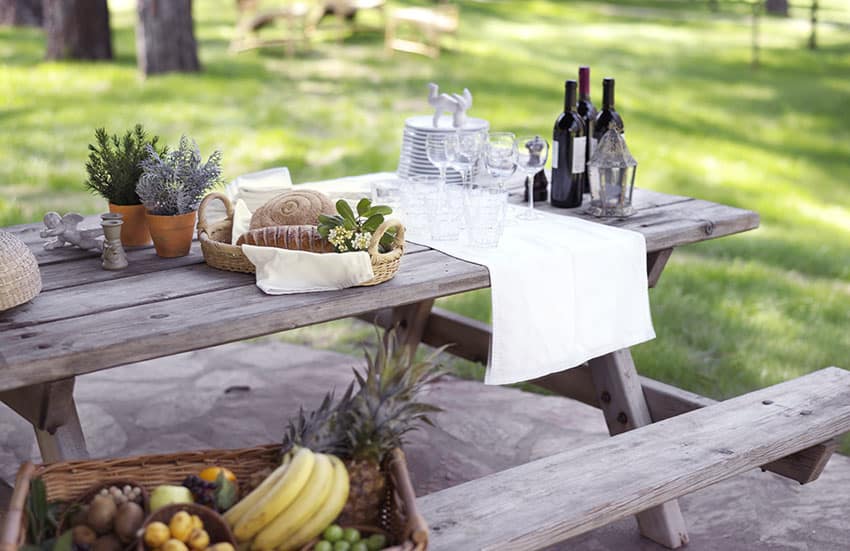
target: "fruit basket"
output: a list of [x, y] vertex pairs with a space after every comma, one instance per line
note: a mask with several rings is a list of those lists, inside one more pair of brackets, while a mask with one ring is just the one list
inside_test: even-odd
[[[45, 483], [48, 501], [73, 501], [80, 498], [93, 487], [131, 479], [145, 490], [150, 491], [158, 485], [179, 483], [183, 478], [211, 466], [223, 467], [232, 471], [240, 482], [240, 493], [247, 493], [251, 488], [245, 483], [256, 473], [270, 470], [280, 464], [280, 445], [271, 445], [242, 449], [197, 451], [113, 459], [87, 460], [55, 463], [36, 466], [26, 462], [18, 472], [14, 492], [0, 532], [0, 551], [17, 551], [25, 543], [26, 502], [31, 480], [39, 476]], [[387, 480], [387, 494], [381, 507], [379, 528], [385, 531], [396, 545], [390, 549], [394, 551], [426, 551], [428, 541], [428, 530], [424, 519], [418, 514], [404, 454], [401, 449], [396, 448], [389, 455], [383, 469]]]
[[[206, 195], [198, 208], [198, 237], [205, 260], [209, 266], [222, 270], [246, 273], [255, 273], [255, 268], [242, 251], [241, 247], [231, 243], [234, 211], [232, 203], [226, 195], [217, 192]], [[405, 246], [403, 224], [394, 220], [386, 220], [375, 232], [368, 250], [371, 260], [374, 277], [358, 286], [372, 286], [392, 279], [399, 269]], [[226, 218], [220, 221], [212, 222], [207, 219], [206, 210], [209, 203], [215, 200], [221, 201], [226, 210]], [[396, 227], [395, 238], [391, 250], [382, 254], [378, 249], [381, 239], [386, 231]]]

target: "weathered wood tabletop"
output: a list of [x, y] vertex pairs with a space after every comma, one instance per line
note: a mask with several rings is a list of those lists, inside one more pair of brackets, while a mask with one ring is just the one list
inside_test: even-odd
[[[487, 287], [490, 283], [486, 268], [410, 243], [398, 274], [391, 282], [372, 288], [353, 288], [344, 291], [267, 297], [254, 286], [254, 276], [216, 270], [206, 266], [196, 242], [187, 258], [159, 259], [150, 248], [129, 251], [130, 268], [116, 272], [102, 270], [96, 254], [72, 248], [44, 251], [38, 223], [6, 228], [30, 246], [40, 264], [44, 286], [42, 294], [28, 304], [0, 314], [0, 392], [120, 365], [356, 315], [375, 310]], [[631, 218], [606, 222], [645, 234], [649, 253], [751, 229], [758, 225], [758, 216], [752, 212], [705, 201], [637, 189], [634, 196], [639, 213]], [[587, 217], [571, 210], [551, 209], [565, 215]]]
[[[70, 248], [44, 251], [38, 223], [4, 228], [22, 239], [37, 256], [45, 288], [31, 303], [0, 313], [0, 399], [33, 424], [44, 461], [86, 456], [84, 437], [73, 399], [74, 377], [85, 373], [337, 319], [391, 310], [396, 321], [401, 321], [411, 344], [450, 335], [460, 354], [472, 342], [479, 349], [471, 356], [486, 359], [487, 332], [472, 321], [447, 318], [431, 312], [434, 298], [489, 287], [488, 269], [409, 242], [396, 278], [381, 285], [328, 292], [267, 297], [255, 286], [254, 275], [218, 271], [205, 265], [197, 242], [188, 257], [160, 260], [151, 247], [128, 251], [129, 269], [116, 272], [102, 270], [97, 253]], [[639, 231], [646, 237], [650, 286], [657, 281], [673, 248], [757, 228], [760, 218], [754, 212], [697, 199], [638, 189], [633, 196], [638, 212], [631, 218], [599, 220], [574, 209], [555, 209], [541, 204], [540, 209]], [[680, 412], [693, 408], [687, 399], [657, 390], [644, 391], [627, 348], [590, 361], [586, 369], [565, 371], [548, 377], [543, 386], [601, 407], [612, 435], [654, 422], [645, 395], [658, 396], [656, 406]], [[642, 534], [673, 548], [688, 540], [677, 502], [672, 501], [637, 515]], [[88, 225], [96, 225], [96, 217], [89, 217]]]

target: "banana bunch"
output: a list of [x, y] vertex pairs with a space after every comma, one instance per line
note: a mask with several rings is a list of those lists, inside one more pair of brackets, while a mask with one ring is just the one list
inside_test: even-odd
[[317, 536], [338, 517], [347, 500], [349, 492], [349, 475], [343, 462], [333, 455], [317, 454], [306, 448], [298, 448], [287, 454], [282, 464], [255, 489], [225, 513], [224, 517], [232, 529], [242, 548], [247, 548], [249, 543], [251, 551], [287, 551], [298, 549]]

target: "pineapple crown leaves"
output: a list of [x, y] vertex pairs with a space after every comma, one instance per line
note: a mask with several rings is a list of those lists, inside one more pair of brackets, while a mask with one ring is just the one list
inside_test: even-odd
[[158, 147], [159, 136], [149, 137], [141, 124], [137, 124], [120, 137], [116, 134], [110, 136], [104, 128], [96, 128], [95, 133], [95, 144], [88, 144], [89, 156], [86, 164], [87, 180], [85, 184], [90, 191], [103, 197], [113, 204], [122, 205], [135, 205], [141, 202], [136, 192], [136, 187], [142, 173], [141, 162], [149, 157], [149, 148], [160, 154], [167, 153], [167, 147]]
[[416, 358], [415, 350], [402, 342], [395, 328], [378, 337], [380, 345], [374, 355], [365, 351], [367, 366], [363, 371], [353, 370], [358, 389], [354, 392], [354, 381], [340, 400], [334, 404], [333, 391], [327, 394], [318, 408], [306, 415], [303, 408], [296, 419], [289, 421], [283, 443], [283, 453], [287, 452], [295, 445], [304, 446], [318, 452], [331, 453], [345, 457], [380, 462], [388, 451], [403, 444], [405, 435], [416, 428], [419, 423], [434, 425], [428, 415], [442, 410], [435, 406], [419, 401], [418, 397], [425, 386], [443, 374], [435, 359], [447, 348], [442, 347], [421, 359]]
[[401, 340], [396, 327], [385, 332], [375, 356], [365, 351], [367, 365], [363, 374], [355, 369], [354, 373], [359, 389], [346, 413], [347, 435], [353, 457], [380, 461], [386, 452], [404, 443], [404, 435], [417, 428], [419, 421], [434, 426], [428, 414], [443, 411], [437, 407], [417, 400], [423, 388], [443, 374], [434, 361], [446, 348], [438, 349], [421, 360], [417, 360], [414, 347], [406, 346]]
[[334, 391], [328, 391], [319, 407], [306, 414], [303, 406], [299, 408], [299, 413], [297, 417], [288, 421], [282, 445], [282, 455], [286, 455], [294, 446], [302, 446], [317, 451], [338, 454], [345, 453], [345, 447], [336, 428], [339, 418], [339, 412], [344, 410], [349, 406], [354, 389], [354, 383], [352, 382], [338, 403], [334, 404]]
[[199, 148], [195, 141], [185, 135], [181, 137], [178, 149], [160, 154], [153, 147], [147, 146], [149, 156], [141, 162], [142, 173], [136, 188], [138, 195], [148, 211], [157, 215], [177, 215], [189, 213], [197, 209], [205, 193], [220, 180], [221, 172], [221, 151], [214, 151], [207, 161], [203, 163]]

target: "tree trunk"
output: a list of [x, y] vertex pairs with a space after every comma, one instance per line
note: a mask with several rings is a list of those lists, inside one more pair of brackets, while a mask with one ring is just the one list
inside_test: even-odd
[[43, 17], [42, 0], [0, 0], [0, 26], [4, 25], [19, 26], [34, 26], [38, 27], [42, 26], [44, 21]]
[[766, 0], [765, 4], [765, 8], [767, 12], [772, 14], [786, 16], [786, 18], [789, 14], [789, 7], [788, 0]]
[[201, 70], [197, 52], [197, 45], [194, 34], [192, 14], [192, 0], [138, 0], [137, 57], [140, 71], [146, 75], [176, 71], [181, 72], [195, 72]]
[[95, 60], [113, 58], [107, 0], [44, 0], [44, 12], [47, 37], [47, 59], [88, 59]]

